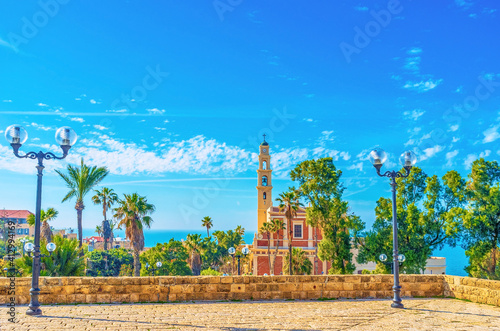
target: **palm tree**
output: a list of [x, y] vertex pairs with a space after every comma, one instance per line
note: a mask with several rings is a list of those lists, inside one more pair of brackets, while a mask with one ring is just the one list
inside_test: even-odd
[[141, 264], [140, 262], [139, 255], [140, 251], [144, 249], [144, 238], [143, 227], [151, 228], [150, 227], [153, 221], [149, 215], [155, 211], [155, 206], [148, 203], [146, 197], [139, 196], [137, 193], [129, 194], [124, 194], [124, 200], [118, 200], [118, 207], [116, 208], [114, 217], [118, 220], [118, 228], [125, 227], [126, 238], [130, 240], [133, 246], [134, 266], [134, 275], [138, 278], [140, 275]]
[[290, 265], [288, 261], [286, 259], [285, 262], [285, 266], [293, 266], [292, 267], [293, 273], [296, 274], [311, 274], [312, 268], [312, 263], [307, 256], [305, 251], [301, 249], [297, 248], [293, 248], [292, 254], [293, 258], [288, 260], [292, 262], [292, 264]]
[[299, 196], [295, 188], [291, 187], [288, 192], [284, 192], [280, 194], [276, 201], [279, 202], [279, 206], [280, 212], [283, 212], [287, 221], [288, 234], [289, 262], [289, 274], [291, 275], [293, 274], [292, 265], [292, 240], [293, 234], [292, 221], [297, 215], [297, 211], [302, 205], [299, 200]]
[[98, 235], [98, 236], [102, 236], [103, 231], [102, 228], [103, 230], [102, 226], [97, 225], [95, 231]]
[[273, 232], [272, 225], [270, 222], [264, 222], [259, 230], [259, 233], [267, 236], [268, 246], [268, 255], [269, 273], [271, 274], [275, 273], [274, 272], [271, 265], [271, 254], [270, 250], [271, 242], [271, 232]]
[[202, 226], [207, 228], [207, 237], [209, 237], [209, 229], [213, 227], [213, 223], [211, 218], [208, 216], [207, 216], [202, 219]]
[[93, 187], [99, 184], [109, 173], [108, 169], [105, 167], [98, 167], [96, 166], [90, 167], [84, 164], [84, 161], [82, 157], [80, 167], [68, 165], [67, 168], [67, 175], [57, 170], [56, 171], [66, 183], [67, 186], [70, 190], [61, 202], [67, 201], [74, 197], [76, 198], [75, 208], [77, 212], [78, 234], [79, 246], [81, 248], [83, 239], [82, 236], [82, 212], [85, 207], [84, 202], [84, 197], [91, 191]]
[[200, 275], [202, 262], [201, 259], [201, 254], [204, 247], [203, 242], [201, 235], [197, 234], [188, 234], [184, 243], [189, 255], [189, 263], [194, 276]]
[[[47, 242], [48, 243], [52, 242], [53, 233], [48, 222], [54, 219], [58, 216], [58, 211], [53, 208], [48, 208], [46, 211], [42, 209], [40, 213], [41, 229], [41, 238], [44, 238]], [[35, 226], [35, 216], [34, 214], [30, 214], [27, 219], [27, 223], [31, 226]]]
[[102, 223], [102, 235], [104, 239], [104, 250], [107, 250], [108, 246], [107, 244], [109, 239], [110, 239], [111, 233], [110, 223], [107, 219], [107, 210], [111, 208], [114, 203], [118, 200], [118, 197], [114, 190], [106, 187], [103, 187], [101, 191], [95, 189], [95, 194], [92, 198], [93, 204], [99, 204], [103, 206], [103, 213], [104, 219]]
[[114, 231], [117, 224], [118, 223], [111, 221], [113, 220], [109, 220], [110, 233], [109, 240], [110, 246], [112, 250], [113, 246], [114, 236]]
[[235, 230], [235, 232], [239, 234], [243, 237], [245, 232], [245, 228], [244, 228], [240, 225], [238, 225]]
[[280, 231], [284, 231], [286, 229], [286, 225], [282, 219], [274, 219], [271, 221], [271, 225], [272, 231], [276, 234], [277, 240], [276, 247], [273, 260], [272, 261], [272, 266], [271, 270], [275, 275], [275, 264], [279, 249], [280, 243]]

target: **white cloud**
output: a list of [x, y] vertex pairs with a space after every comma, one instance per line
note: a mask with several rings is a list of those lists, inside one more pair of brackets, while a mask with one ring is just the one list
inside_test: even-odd
[[458, 137], [453, 137], [452, 140], [453, 143], [460, 141], [460, 138]]
[[368, 7], [359, 5], [357, 6], [356, 6], [353, 8], [357, 11], [368, 11], [369, 9]]
[[97, 102], [97, 101], [93, 99], [90, 99], [90, 103], [93, 104], [97, 104], [101, 102]]
[[457, 150], [456, 150], [446, 153], [446, 160], [448, 161], [446, 165], [448, 167], [452, 167], [453, 163], [453, 159], [459, 154], [459, 151]]
[[426, 92], [435, 88], [442, 83], [443, 79], [439, 79], [435, 80], [430, 79], [426, 81], [415, 82], [407, 81], [403, 88], [417, 91], [419, 93]]
[[170, 123], [170, 121], [168, 119], [163, 122], [165, 123]]
[[4, 100], [1, 102], [10, 103], [13, 101], [11, 100]]
[[483, 143], [489, 143], [495, 141], [500, 138], [500, 134], [498, 131], [498, 130], [500, 127], [500, 125], [495, 125], [484, 131], [483, 134], [484, 136]]
[[422, 49], [418, 47], [415, 47], [411, 48], [411, 49], [406, 52], [411, 55], [418, 54], [422, 53]]
[[415, 57], [410, 57], [406, 58], [406, 62], [403, 68], [409, 71], [416, 73], [420, 71], [420, 67], [421, 58], [417, 56]]
[[308, 122], [313, 122], [313, 119], [309, 118], [304, 118], [303, 121]]
[[457, 87], [457, 89], [453, 92], [457, 93], [461, 93], [463, 90], [463, 86], [461, 86]]
[[93, 125], [94, 128], [98, 130], [106, 130], [109, 128], [99, 125]]
[[472, 163], [478, 159], [481, 158], [485, 158], [491, 155], [491, 150], [485, 150], [485, 151], [480, 153], [479, 156], [476, 154], [468, 154], [464, 162], [464, 165], [466, 169], [471, 169]]
[[120, 109], [118, 110], [106, 110], [106, 112], [115, 113], [123, 113], [127, 112], [127, 109]]
[[410, 111], [406, 111], [402, 114], [408, 119], [410, 119], [415, 121], [425, 114], [425, 111], [421, 109], [416, 109], [414, 110]]
[[436, 146], [425, 149], [423, 151], [424, 154], [419, 156], [419, 160], [422, 161], [429, 159], [433, 157], [444, 149], [444, 147], [440, 145], [436, 145]]
[[346, 169], [350, 170], [356, 170], [363, 171], [363, 162], [359, 162], [354, 164], [353, 164]]
[[154, 108], [152, 109], [147, 109], [147, 110], [150, 114], [161, 115], [165, 113], [165, 110], [163, 109]]
[[450, 132], [454, 132], [458, 130], [459, 129], [459, 125], [457, 124], [455, 125], [451, 125], [449, 129]]
[[41, 103], [36, 104], [41, 107], [49, 107], [47, 104]]
[[34, 122], [27, 126], [30, 126], [36, 128], [37, 130], [41, 130], [46, 131], [55, 130], [55, 128], [53, 127], [48, 127], [41, 124], [38, 124]]
[[82, 123], [86, 121], [82, 118], [78, 117], [74, 117], [69, 119], [72, 121]]
[[155, 130], [160, 131], [166, 131], [166, 128], [156, 127], [154, 127]]

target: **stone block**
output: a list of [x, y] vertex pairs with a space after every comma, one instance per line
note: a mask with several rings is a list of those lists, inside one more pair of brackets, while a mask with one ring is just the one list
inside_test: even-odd
[[111, 301], [111, 295], [109, 294], [97, 294], [96, 297], [96, 302], [99, 303], [110, 303]]
[[97, 295], [95, 294], [87, 294], [85, 297], [86, 303], [96, 303], [97, 299]]
[[320, 291], [324, 289], [324, 284], [322, 283], [303, 283], [302, 286], [303, 290], [306, 291]]
[[233, 293], [244, 293], [245, 291], [245, 284], [231, 284], [231, 290], [229, 290]]
[[231, 276], [224, 276], [226, 277], [221, 277], [221, 284], [232, 284], [233, 282], [233, 277]]

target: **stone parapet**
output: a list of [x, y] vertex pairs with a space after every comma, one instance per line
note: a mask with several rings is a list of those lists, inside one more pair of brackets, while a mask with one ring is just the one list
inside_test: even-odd
[[[166, 302], [196, 300], [261, 300], [284, 299], [387, 298], [392, 297], [393, 275], [331, 275], [326, 276], [232, 276], [220, 277], [216, 276], [156, 277], [40, 277], [40, 302], [47, 304], [100, 303]], [[442, 296], [445, 289], [445, 275], [401, 275], [402, 297], [425, 297]], [[0, 305], [15, 299], [16, 305], [29, 303], [30, 278], [16, 278], [14, 288], [9, 278], [0, 278]]]

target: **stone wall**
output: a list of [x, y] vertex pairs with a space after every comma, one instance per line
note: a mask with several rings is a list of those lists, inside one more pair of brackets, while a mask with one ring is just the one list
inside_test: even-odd
[[500, 281], [495, 281], [475, 278], [454, 276], [444, 276], [444, 296], [467, 300], [478, 303], [482, 303], [500, 306]]
[[[75, 303], [111, 303], [134, 302], [165, 302], [195, 300], [258, 300], [281, 299], [355, 298], [391, 298], [392, 294], [393, 275], [340, 275], [338, 276], [251, 276], [217, 277], [204, 276], [198, 277], [87, 277], [40, 277], [40, 302], [45, 304], [56, 303], [66, 304]], [[402, 297], [431, 297], [444, 295], [444, 275], [401, 275]], [[30, 278], [16, 278], [15, 283], [15, 301], [19, 304], [29, 303]], [[9, 295], [10, 279], [0, 277], [0, 304], [8, 302], [13, 295]]]

